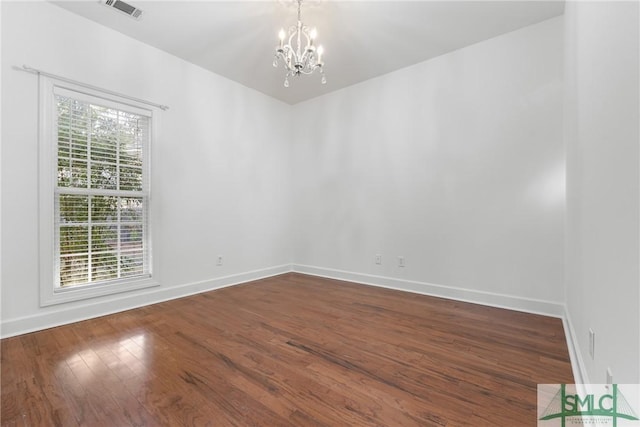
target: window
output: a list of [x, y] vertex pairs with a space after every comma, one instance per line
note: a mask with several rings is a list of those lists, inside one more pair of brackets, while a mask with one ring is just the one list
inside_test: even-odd
[[152, 132], [153, 111], [106, 94], [47, 79], [43, 86], [42, 103], [41, 168], [43, 177], [41, 183], [41, 244], [45, 246], [41, 250], [41, 305], [47, 305], [155, 285], [152, 279], [150, 216], [149, 151]]

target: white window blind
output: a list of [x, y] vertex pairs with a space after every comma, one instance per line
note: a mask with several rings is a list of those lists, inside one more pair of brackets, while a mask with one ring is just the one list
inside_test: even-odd
[[122, 282], [129, 279], [151, 277], [150, 253], [148, 152], [150, 143], [151, 115], [148, 111], [125, 104], [54, 86], [55, 161], [57, 169], [54, 188], [54, 241], [55, 251], [54, 282], [57, 289]]

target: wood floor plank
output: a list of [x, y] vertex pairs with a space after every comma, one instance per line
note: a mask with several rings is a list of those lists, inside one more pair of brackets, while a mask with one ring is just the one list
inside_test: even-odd
[[573, 382], [562, 323], [559, 319], [292, 273], [3, 340], [1, 344], [1, 426], [338, 426], [536, 426], [536, 384]]

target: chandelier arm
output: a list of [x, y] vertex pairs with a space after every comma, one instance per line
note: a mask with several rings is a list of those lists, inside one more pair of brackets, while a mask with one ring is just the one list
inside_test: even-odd
[[297, 27], [296, 25], [292, 25], [289, 29], [289, 35], [288, 43], [291, 47], [293, 45], [292, 41], [294, 37], [297, 33]]
[[313, 69], [310, 65], [312, 59], [312, 55], [311, 54], [307, 54], [306, 56], [305, 54], [304, 69], [309, 70], [313, 73]]

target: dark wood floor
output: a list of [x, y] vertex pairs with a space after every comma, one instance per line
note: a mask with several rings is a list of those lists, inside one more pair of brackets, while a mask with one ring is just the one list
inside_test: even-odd
[[558, 319], [295, 274], [288, 274], [1, 341], [2, 426], [37, 426], [341, 426], [536, 426], [536, 383], [573, 383], [562, 323]]

